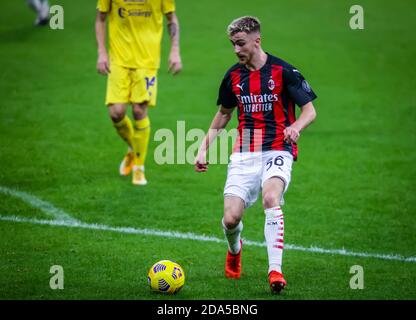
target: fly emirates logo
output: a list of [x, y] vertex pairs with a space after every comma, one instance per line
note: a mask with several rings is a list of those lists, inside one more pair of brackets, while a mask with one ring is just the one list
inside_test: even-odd
[[248, 95], [237, 95], [238, 100], [243, 107], [244, 112], [247, 113], [257, 112], [272, 111], [273, 103], [278, 101], [278, 94], [267, 94], [259, 95], [252, 94]]

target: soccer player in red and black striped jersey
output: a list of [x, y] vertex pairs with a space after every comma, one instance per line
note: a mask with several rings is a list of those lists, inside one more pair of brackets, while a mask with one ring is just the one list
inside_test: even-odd
[[[279, 292], [287, 285], [282, 273], [282, 259], [284, 244], [284, 222], [282, 208], [283, 196], [290, 182], [292, 163], [298, 156], [297, 141], [301, 132], [317, 117], [312, 101], [317, 97], [308, 83], [297, 69], [284, 61], [263, 51], [261, 46], [260, 23], [256, 17], [245, 16], [234, 20], [228, 27], [227, 32], [239, 62], [229, 69], [221, 84], [217, 103], [220, 107], [200, 148], [195, 163], [195, 171], [204, 173], [208, 168], [206, 152], [220, 130], [224, 129], [231, 118], [233, 110], [237, 108], [239, 136], [230, 159], [224, 193], [224, 215], [222, 223], [228, 243], [228, 249], [225, 266], [225, 275], [229, 278], [241, 278], [241, 264], [242, 242], [240, 235], [243, 228], [242, 217], [245, 209], [253, 204], [261, 190], [265, 217], [265, 225], [264, 229], [269, 261], [268, 276], [272, 292]], [[297, 120], [295, 113], [295, 103], [301, 110]]]

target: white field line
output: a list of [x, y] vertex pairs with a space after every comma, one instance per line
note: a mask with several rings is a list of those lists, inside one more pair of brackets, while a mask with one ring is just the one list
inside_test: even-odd
[[56, 219], [56, 220], [60, 220], [70, 222], [76, 222], [77, 220], [73, 218], [68, 214], [62, 210], [55, 207], [52, 204], [42, 200], [28, 193], [16, 190], [6, 187], [0, 186], [0, 193], [12, 196], [20, 199], [33, 207], [38, 208], [46, 214]]
[[[141, 229], [129, 227], [115, 227], [98, 224], [92, 224], [84, 223], [73, 218], [67, 213], [55, 207], [50, 203], [43, 201], [32, 195], [4, 187], [0, 186], [0, 193], [8, 194], [19, 198], [25, 202], [41, 210], [50, 216], [55, 218], [55, 220], [50, 220], [12, 216], [6, 216], [0, 215], [0, 221], [5, 221], [43, 225], [67, 227], [72, 228], [80, 228], [93, 230], [108, 231], [129, 234], [133, 234], [153, 236], [202, 241], [207, 242], [225, 243], [224, 239], [204, 235], [200, 235], [192, 233], [186, 233], [171, 231], [165, 231], [150, 229]], [[316, 247], [304, 247], [285, 243], [285, 249], [298, 251], [336, 255], [381, 259], [386, 260], [391, 260], [416, 263], [416, 256], [410, 257], [406, 257], [396, 254], [382, 254], [350, 251], [345, 249], [327, 249]], [[244, 245], [264, 247], [267, 245], [263, 242], [257, 242], [244, 239]]]
[[[225, 243], [225, 240], [210, 236], [200, 235], [192, 233], [184, 233], [172, 231], [165, 231], [150, 229], [141, 229], [129, 227], [114, 227], [98, 224], [91, 224], [75, 221], [75, 222], [59, 220], [44, 220], [32, 218], [26, 218], [14, 216], [4, 216], [0, 215], [0, 221], [8, 221], [43, 225], [69, 227], [72, 228], [79, 228], [95, 230], [116, 232], [121, 233], [163, 237], [167, 238], [186, 239], [188, 240], [208, 242]], [[388, 260], [393, 260], [405, 262], [416, 262], [416, 257], [404, 257], [400, 255], [366, 253], [349, 251], [344, 249], [326, 249], [315, 247], [305, 247], [289, 244], [285, 244], [285, 249], [290, 250], [337, 255], [370, 258], [374, 258]], [[265, 247], [266, 243], [257, 242], [248, 240], [244, 240], [244, 244], [251, 246]]]

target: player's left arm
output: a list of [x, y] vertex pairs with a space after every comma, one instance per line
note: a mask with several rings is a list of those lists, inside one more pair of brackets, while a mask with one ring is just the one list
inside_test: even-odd
[[285, 128], [284, 133], [284, 139], [289, 143], [293, 142], [297, 142], [301, 131], [307, 127], [315, 120], [317, 114], [312, 102], [308, 102], [308, 103], [301, 107], [301, 113], [297, 120], [290, 126]]
[[284, 140], [290, 143], [296, 143], [300, 135], [300, 132], [307, 127], [310, 123], [314, 121], [316, 117], [316, 111], [312, 102], [317, 97], [308, 83], [299, 71], [291, 66], [283, 69], [283, 77], [286, 89], [290, 97], [297, 105], [301, 107], [301, 113], [298, 119], [288, 127], [285, 128], [284, 133]]
[[179, 73], [182, 69], [182, 63], [180, 54], [179, 35], [179, 22], [177, 16], [175, 12], [170, 12], [166, 14], [168, 30], [171, 42], [171, 48], [169, 56], [169, 67], [168, 71], [175, 75], [175, 74]]

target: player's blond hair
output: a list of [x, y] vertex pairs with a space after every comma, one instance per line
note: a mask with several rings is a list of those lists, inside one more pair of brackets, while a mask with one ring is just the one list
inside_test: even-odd
[[257, 17], [251, 16], [243, 16], [232, 21], [227, 28], [227, 32], [228, 36], [232, 36], [237, 33], [240, 32], [244, 32], [248, 34], [254, 32], [260, 32], [260, 21]]

